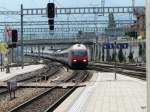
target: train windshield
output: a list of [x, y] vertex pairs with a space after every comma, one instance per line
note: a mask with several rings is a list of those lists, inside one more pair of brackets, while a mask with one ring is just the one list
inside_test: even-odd
[[72, 55], [75, 56], [86, 56], [87, 55], [87, 51], [79, 50], [77, 51], [72, 51]]

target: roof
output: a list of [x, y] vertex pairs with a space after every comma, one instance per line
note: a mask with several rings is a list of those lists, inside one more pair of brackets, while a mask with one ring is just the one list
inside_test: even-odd
[[86, 46], [82, 44], [76, 44], [72, 46], [71, 49], [86, 49]]

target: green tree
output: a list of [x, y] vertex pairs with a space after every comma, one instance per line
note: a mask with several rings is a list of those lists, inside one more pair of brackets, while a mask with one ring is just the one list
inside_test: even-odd
[[143, 53], [142, 46], [143, 45], [139, 44], [139, 56], [142, 57]]
[[2, 54], [6, 54], [8, 51], [8, 45], [5, 43], [0, 42], [0, 53]]
[[2, 58], [3, 58], [3, 54], [6, 54], [8, 51], [7, 47], [8, 49], [8, 47], [6, 43], [4, 43], [0, 42], [0, 57], [1, 61], [0, 59], [1, 63], [1, 70], [2, 72], [2, 68], [3, 64], [5, 64], [5, 61], [4, 63]]
[[109, 19], [108, 28], [116, 28], [116, 25], [113, 12], [110, 12], [109, 15]]
[[118, 53], [118, 56], [119, 62], [123, 62], [124, 61], [124, 57], [122, 49], [120, 49]]
[[129, 58], [129, 62], [133, 62], [133, 52], [130, 51], [128, 58]]
[[102, 52], [102, 61], [104, 61], [104, 56], [105, 52], [103, 47]]
[[137, 31], [133, 30], [131, 30], [124, 33], [126, 34], [124, 35], [132, 37], [136, 39], [137, 39], [138, 36]]

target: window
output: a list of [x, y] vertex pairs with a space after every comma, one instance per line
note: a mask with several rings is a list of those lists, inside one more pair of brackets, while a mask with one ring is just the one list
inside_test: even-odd
[[87, 55], [87, 51], [81, 50], [77, 50], [79, 51], [72, 51], [72, 55], [75, 56], [86, 56]]

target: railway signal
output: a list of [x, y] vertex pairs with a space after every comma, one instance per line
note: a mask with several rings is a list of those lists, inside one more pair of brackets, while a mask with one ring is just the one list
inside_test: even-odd
[[47, 6], [47, 15], [49, 19], [48, 21], [49, 27], [49, 28], [51, 31], [54, 30], [54, 24], [55, 10], [55, 4], [53, 3], [48, 3]]
[[48, 20], [49, 28], [50, 30], [54, 30], [54, 19], [50, 19]]
[[19, 41], [18, 40], [18, 34], [17, 30], [12, 30], [12, 43]]
[[18, 34], [17, 30], [11, 30], [11, 42], [12, 43], [8, 44], [8, 48], [16, 48], [17, 44], [16, 46], [16, 42], [18, 41]]
[[55, 16], [55, 4], [53, 3], [48, 3], [47, 6], [47, 14], [48, 18], [54, 18]]

